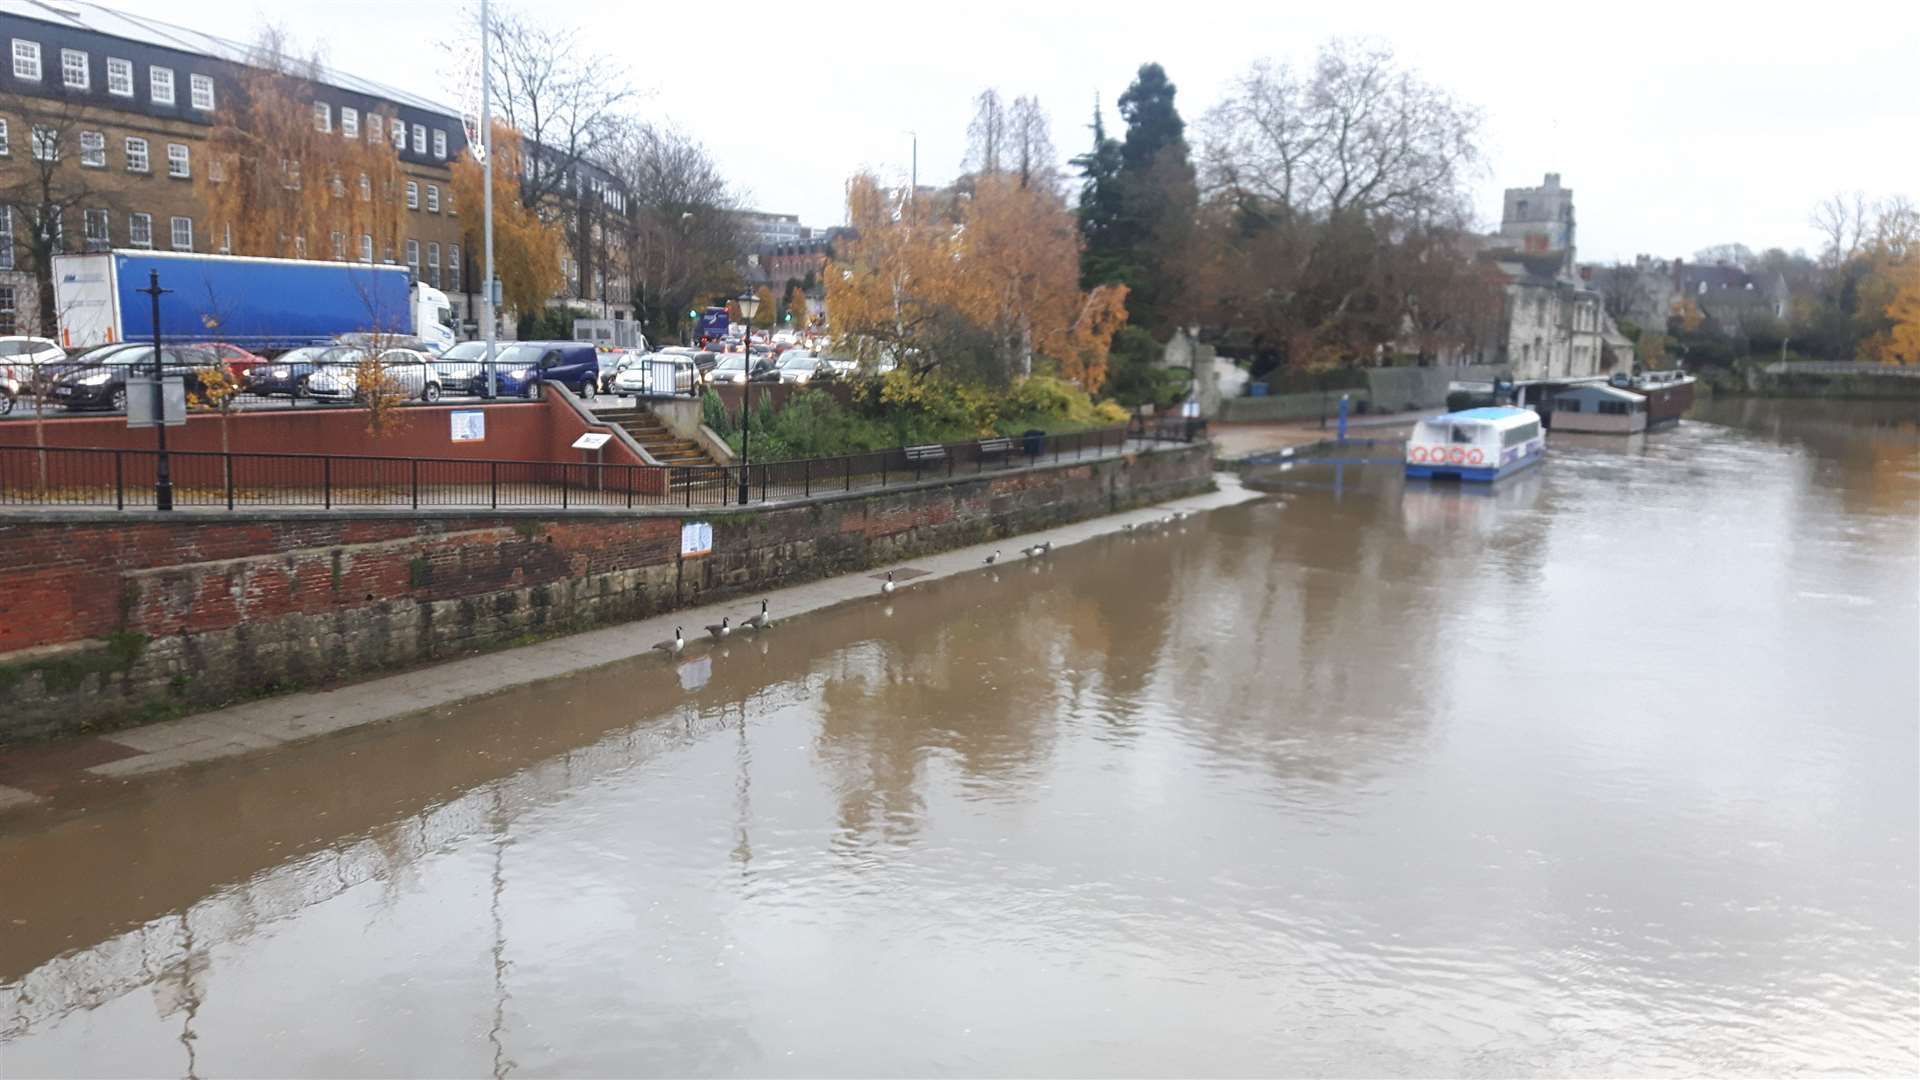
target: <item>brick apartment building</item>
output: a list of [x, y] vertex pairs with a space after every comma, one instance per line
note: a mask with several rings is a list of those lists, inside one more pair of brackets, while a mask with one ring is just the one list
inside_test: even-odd
[[[0, 333], [54, 333], [40, 326], [34, 270], [23, 230], [35, 228], [33, 199], [8, 196], [38, 186], [53, 153], [61, 155], [55, 175], [58, 247], [66, 252], [121, 247], [210, 252], [228, 250], [231, 230], [211, 217], [194, 179], [213, 164], [207, 144], [248, 68], [249, 49], [232, 41], [77, 0], [0, 0], [0, 213]], [[308, 258], [404, 263], [422, 281], [449, 293], [457, 318], [469, 324], [478, 316], [482, 253], [463, 244], [460, 209], [454, 205], [451, 166], [467, 148], [460, 115], [438, 103], [343, 72], [321, 68], [313, 82], [312, 119], [316, 132], [332, 138], [391, 141], [403, 182], [375, 196], [403, 201], [398, 244], [375, 251], [371, 236], [304, 237], [295, 242]], [[568, 283], [556, 301], [613, 317], [632, 317], [622, 277], [581, 267], [594, 254], [570, 250], [561, 259]], [[618, 207], [623, 199], [597, 171], [571, 186]]]

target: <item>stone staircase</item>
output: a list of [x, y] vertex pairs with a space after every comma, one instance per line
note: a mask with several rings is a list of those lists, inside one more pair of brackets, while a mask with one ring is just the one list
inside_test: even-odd
[[594, 410], [595, 418], [601, 422], [624, 429], [659, 463], [670, 466], [711, 466], [716, 464], [696, 442], [674, 436], [649, 409], [635, 407]]

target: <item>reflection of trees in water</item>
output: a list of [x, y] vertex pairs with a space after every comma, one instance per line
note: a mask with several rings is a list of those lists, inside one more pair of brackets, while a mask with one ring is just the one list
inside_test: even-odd
[[1856, 513], [1865, 511], [1911, 515], [1920, 497], [1920, 403], [1909, 401], [1840, 401], [1743, 398], [1714, 400], [1696, 408], [1695, 416], [1806, 449], [1822, 462], [1840, 467], [1840, 482], [1819, 483], [1818, 487], [1836, 492], [1843, 508]]

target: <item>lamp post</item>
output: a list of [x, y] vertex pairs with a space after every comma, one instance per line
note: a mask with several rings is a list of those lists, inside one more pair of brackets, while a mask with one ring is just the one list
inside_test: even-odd
[[751, 361], [751, 338], [754, 319], [760, 304], [758, 297], [750, 292], [744, 292], [735, 302], [747, 327], [743, 336], [742, 434], [741, 470], [738, 491], [738, 503], [743, 506], [749, 502], [750, 494], [748, 469], [751, 414], [751, 389], [753, 373]]
[[173, 486], [170, 473], [170, 461], [165, 432], [167, 418], [165, 409], [164, 372], [161, 350], [160, 296], [173, 291], [159, 287], [157, 271], [150, 271], [150, 283], [147, 289], [137, 290], [150, 296], [152, 305], [153, 355], [154, 372], [153, 395], [153, 418], [156, 435], [156, 510], [173, 511]]

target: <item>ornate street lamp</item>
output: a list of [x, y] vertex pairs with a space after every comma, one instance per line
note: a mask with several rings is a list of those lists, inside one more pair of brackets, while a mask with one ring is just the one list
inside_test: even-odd
[[760, 305], [759, 298], [748, 291], [734, 300], [747, 327], [743, 339], [742, 428], [741, 470], [738, 491], [738, 503], [743, 506], [749, 502], [750, 492], [748, 470], [751, 414], [751, 389], [753, 374], [751, 359], [752, 332], [754, 319]]

